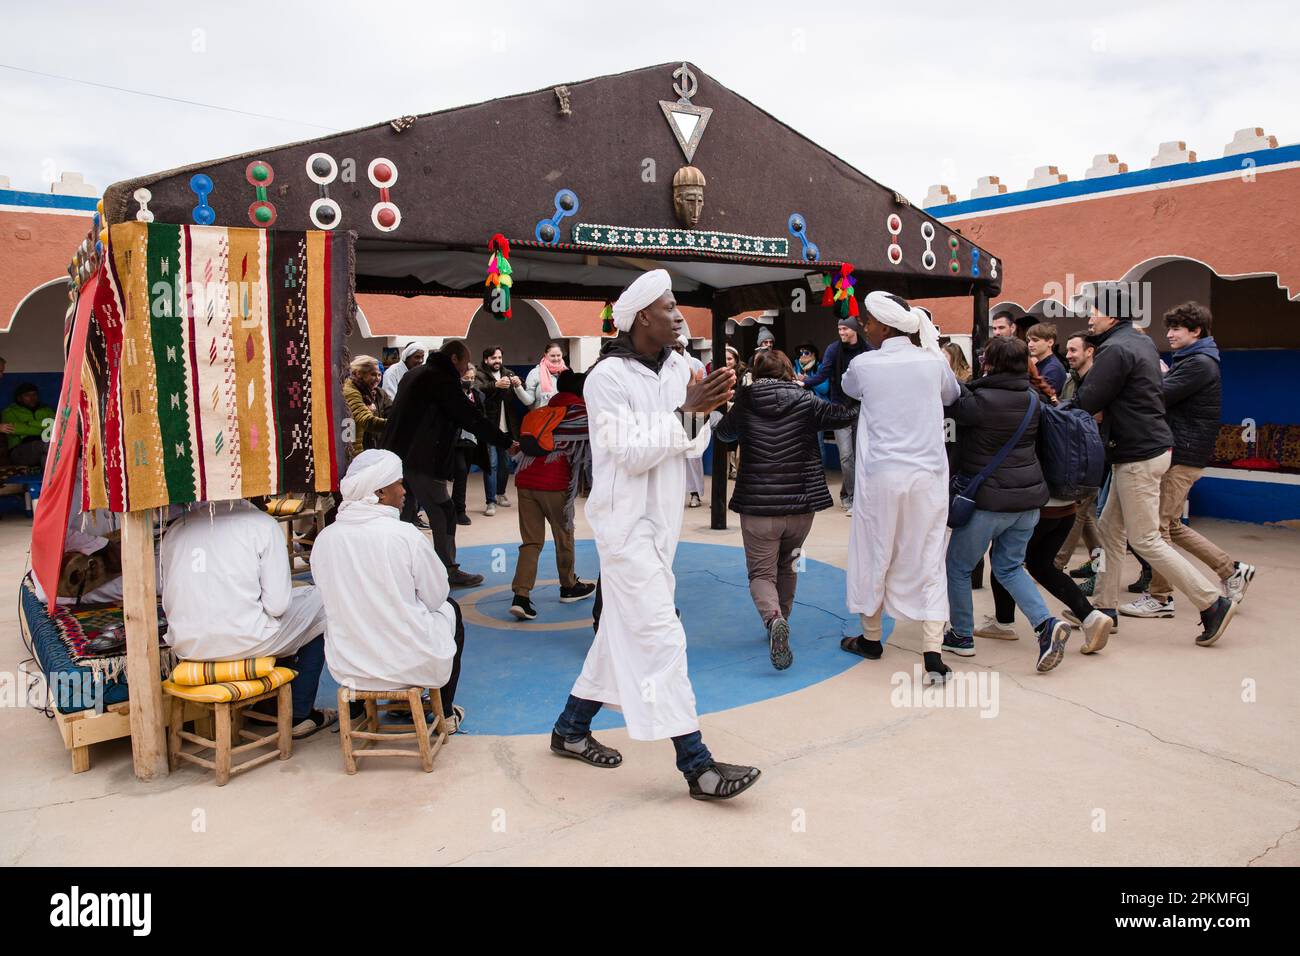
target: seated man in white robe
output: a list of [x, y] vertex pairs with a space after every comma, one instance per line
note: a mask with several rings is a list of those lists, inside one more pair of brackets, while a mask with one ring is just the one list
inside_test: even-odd
[[447, 572], [428, 539], [414, 525], [399, 520], [405, 494], [401, 459], [390, 451], [370, 449], [353, 459], [340, 485], [342, 500], [335, 521], [318, 535], [312, 554], [313, 577], [323, 594], [327, 620], [326, 645], [330, 672], [340, 685], [358, 690], [379, 691], [412, 687], [439, 688], [449, 732], [458, 732], [465, 710], [454, 703], [464, 639], [464, 629], [459, 606], [451, 598]]
[[169, 627], [164, 638], [181, 659], [208, 662], [271, 656], [298, 673], [291, 685], [293, 705], [293, 737], [302, 739], [337, 721], [336, 712], [313, 707], [324, 662], [324, 607], [317, 587], [293, 587], [283, 531], [274, 518], [243, 500], [194, 505], [168, 528], [162, 539], [161, 578], [163, 605]]
[[606, 345], [583, 385], [592, 435], [593, 485], [585, 510], [600, 556], [602, 605], [596, 637], [550, 740], [553, 753], [609, 769], [622, 763], [621, 753], [597, 742], [589, 731], [592, 719], [605, 703], [622, 711], [632, 740], [671, 739], [691, 797], [703, 800], [727, 799], [744, 791], [759, 778], [757, 768], [717, 763], [703, 742], [687, 667], [685, 631], [675, 612], [673, 560], [683, 520], [684, 456], [702, 454], [712, 433], [707, 423], [694, 441], [687, 436], [675, 412], [708, 414], [732, 397], [735, 371], [723, 368], [696, 382], [685, 359], [671, 349], [680, 319], [667, 271], [653, 270], [633, 282], [612, 308], [619, 335]]
[[[842, 377], [843, 393], [860, 402], [855, 477], [856, 492], [850, 533], [846, 579], [849, 610], [859, 614], [864, 633], [841, 640], [842, 649], [873, 660], [882, 656], [882, 611], [921, 623], [926, 680], [943, 682], [951, 675], [941, 658], [942, 639], [949, 613], [945, 561], [949, 486], [943, 409], [960, 395], [960, 386], [938, 347], [938, 333], [928, 316], [893, 294], [876, 291], [864, 297], [865, 335], [874, 350], [855, 356]], [[913, 345], [908, 336], [919, 333], [922, 346]]]

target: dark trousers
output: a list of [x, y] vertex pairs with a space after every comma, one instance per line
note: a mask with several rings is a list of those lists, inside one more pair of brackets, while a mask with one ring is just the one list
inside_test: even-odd
[[498, 496], [505, 494], [507, 488], [510, 475], [509, 457], [506, 450], [495, 446], [489, 446], [488, 451], [491, 468], [483, 471], [485, 494], [485, 502], [494, 504]]
[[466, 515], [466, 497], [468, 476], [470, 467], [469, 457], [474, 451], [473, 446], [458, 446], [454, 456], [454, 472], [452, 486], [452, 500], [458, 515]]
[[[1074, 525], [1074, 514], [1054, 518], [1040, 517], [1026, 548], [1025, 567], [1033, 580], [1066, 605], [1081, 622], [1093, 610], [1093, 606], [1081, 591], [1077, 583], [1055, 564], [1055, 558]], [[1014, 620], [1016, 606], [1011, 596], [994, 575], [990, 578], [994, 598], [996, 620], [1001, 623], [1011, 624]]]
[[408, 471], [403, 476], [407, 495], [401, 514], [402, 520], [413, 523], [419, 510], [423, 508], [428, 517], [435, 552], [450, 572], [458, 566], [456, 559], [456, 510], [445, 481], [416, 472]]
[[455, 624], [454, 639], [456, 648], [450, 676], [447, 682], [440, 690], [443, 713], [450, 716], [460, 674], [465, 634], [461, 608], [455, 600], [449, 598], [448, 602], [455, 608]]
[[325, 662], [325, 643], [323, 634], [301, 647], [293, 656], [277, 658], [277, 665], [289, 667], [298, 672], [291, 685], [293, 720], [295, 724], [308, 718], [314, 708], [320, 678]]
[[[589, 734], [591, 721], [601, 708], [601, 702], [582, 699], [571, 694], [555, 726], [555, 732], [570, 741], [581, 739]], [[697, 731], [671, 738], [675, 748], [677, 769], [685, 775], [690, 776], [702, 770], [712, 762], [711, 753], [703, 743], [701, 732]]]

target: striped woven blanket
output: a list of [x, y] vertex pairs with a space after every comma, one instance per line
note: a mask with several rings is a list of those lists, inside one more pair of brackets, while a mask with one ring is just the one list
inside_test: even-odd
[[347, 372], [344, 342], [355, 309], [350, 261], [352, 237], [348, 233], [304, 232], [132, 222], [111, 226], [106, 256], [108, 281], [100, 282], [87, 338], [81, 405], [85, 507], [124, 512], [198, 501], [217, 501], [293, 492], [327, 492], [335, 488], [341, 463], [342, 381]]

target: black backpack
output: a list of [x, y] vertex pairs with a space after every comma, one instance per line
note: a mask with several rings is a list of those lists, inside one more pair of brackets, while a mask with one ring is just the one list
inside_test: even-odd
[[1078, 407], [1063, 408], [1044, 404], [1040, 420], [1038, 450], [1040, 464], [1051, 495], [1056, 498], [1076, 500], [1098, 490], [1104, 478], [1105, 468], [1105, 453], [1098, 426], [1091, 414]]

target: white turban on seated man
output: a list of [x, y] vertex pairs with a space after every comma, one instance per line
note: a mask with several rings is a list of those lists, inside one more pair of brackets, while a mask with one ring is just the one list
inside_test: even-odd
[[340, 485], [342, 500], [335, 521], [318, 535], [312, 554], [312, 574], [324, 599], [327, 622], [325, 637], [329, 670], [339, 684], [359, 690], [382, 691], [411, 687], [440, 688], [444, 711], [454, 733], [465, 711], [453, 704], [464, 634], [459, 606], [451, 598], [446, 568], [439, 560], [430, 541], [413, 525], [399, 520], [405, 496], [401, 459], [391, 451], [370, 449], [353, 459]]

